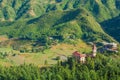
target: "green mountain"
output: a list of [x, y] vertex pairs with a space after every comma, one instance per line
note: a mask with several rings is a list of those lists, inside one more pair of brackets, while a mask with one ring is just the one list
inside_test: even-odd
[[[119, 34], [120, 26], [120, 0], [0, 0], [0, 80], [120, 80], [120, 45], [118, 45], [118, 53], [115, 48], [108, 50], [104, 51], [103, 46], [99, 43], [104, 41], [111, 42], [120, 42], [120, 32]], [[98, 44], [97, 45], [97, 52], [95, 51], [96, 47], [86, 44], [94, 42]], [[77, 50], [79, 53], [75, 54], [75, 57], [72, 53]], [[97, 53], [96, 56], [91, 53]], [[98, 52], [102, 52], [106, 52], [103, 54]], [[83, 61], [79, 60], [83, 58]], [[80, 56], [84, 54], [85, 56]]]
[[49, 37], [51, 37], [60, 41], [63, 41], [71, 39], [81, 39], [85, 41], [103, 41], [101, 40], [110, 41], [116, 41], [104, 32], [99, 24], [89, 12], [82, 8], [79, 9], [75, 9], [67, 11], [53, 11], [45, 14], [37, 18], [29, 20], [23, 21], [19, 21], [11, 23], [11, 25], [7, 27], [6, 27], [2, 27], [1, 32], [2, 32], [4, 28], [7, 28], [4, 30], [8, 31], [3, 33], [5, 33], [11, 38], [16, 37], [24, 39], [37, 40], [45, 40]]
[[75, 39], [81, 39], [85, 41], [104, 41], [102, 40], [109, 41], [115, 41], [115, 40], [103, 31], [100, 24], [97, 22], [104, 22], [104, 21], [112, 18], [119, 15], [120, 11], [120, 1], [118, 0], [93, 0], [68, 0], [44, 0], [0, 0], [0, 22], [1, 20], [0, 27], [0, 34], [6, 34], [10, 37], [8, 38], [17, 38], [34, 40], [41, 41], [41, 40], [47, 42], [48, 40], [49, 42], [48, 37], [52, 37], [55, 40], [63, 41]]
[[98, 21], [102, 21], [107, 19], [110, 18], [111, 18], [119, 14], [120, 10], [120, 1], [118, 0], [83, 0], [85, 1], [81, 0], [0, 0], [0, 20], [3, 21], [12, 21], [23, 18], [24, 19], [29, 19], [33, 18], [38, 17], [48, 12], [58, 10], [62, 11], [64, 10], [68, 10], [76, 8], [84, 7], [86, 10], [90, 11], [91, 14], [95, 16]]

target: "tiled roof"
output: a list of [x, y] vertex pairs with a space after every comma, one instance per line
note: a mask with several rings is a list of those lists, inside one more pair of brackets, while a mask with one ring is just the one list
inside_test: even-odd
[[86, 54], [82, 54], [77, 51], [76, 50], [73, 54], [74, 56], [85, 57], [86, 57]]

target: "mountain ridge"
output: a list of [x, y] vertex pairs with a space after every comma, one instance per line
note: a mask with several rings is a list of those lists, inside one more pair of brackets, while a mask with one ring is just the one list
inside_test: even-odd
[[5, 34], [9, 36], [9, 38], [13, 38], [18, 37], [18, 38], [34, 40], [41, 40], [41, 39], [45, 40], [41, 37], [49, 37], [51, 36], [56, 38], [57, 36], [57, 39], [60, 38], [60, 40], [64, 40], [67, 38], [74, 39], [72, 38], [82, 39], [85, 41], [99, 41], [104, 40], [109, 42], [112, 41], [117, 41], [108, 35], [101, 27], [103, 27], [98, 23], [100, 22], [104, 22], [104, 21], [116, 16], [120, 13], [120, 6], [118, 5], [120, 2], [119, 0], [94, 0], [96, 1], [88, 0], [83, 1], [81, 0], [77, 0], [73, 1], [69, 0], [64, 1], [62, 0], [44, 0], [46, 1], [40, 0], [1, 0], [0, 3], [1, 4], [0, 9], [1, 14], [0, 15], [0, 22], [1, 20], [0, 27], [0, 34]]
[[88, 0], [83, 1], [81, 0], [77, 0], [73, 1], [67, 0], [66, 1], [60, 0], [61, 1], [57, 0], [43, 0], [45, 1], [41, 0], [1, 0], [0, 3], [1, 4], [0, 9], [1, 14], [0, 15], [0, 20], [3, 21], [7, 21], [5, 20], [12, 21], [23, 18], [24, 19], [29, 19], [37, 17], [43, 15], [45, 13], [50, 12], [48, 11], [60, 10], [60, 11], [73, 9], [83, 7], [87, 10], [91, 12], [91, 15], [92, 13], [94, 17], [95, 16], [98, 21], [102, 21], [116, 16], [120, 13], [120, 7], [119, 5], [120, 1], [118, 0], [108, 0], [110, 1], [104, 0], [94, 0], [96, 1]]
[[[33, 40], [41, 40], [42, 37], [53, 37], [59, 40], [63, 40], [74, 39], [82, 39], [86, 41], [101, 41], [102, 39], [108, 41], [108, 42], [112, 41], [116, 41], [115, 40], [104, 32], [99, 24], [89, 12], [82, 8], [78, 9], [74, 9], [69, 11], [53, 11], [46, 14], [37, 18], [30, 20], [22, 22], [19, 22], [19, 21], [7, 28], [11, 28], [11, 31], [7, 32], [8, 36], [11, 37], [16, 37]], [[21, 23], [23, 24], [18, 24]]]

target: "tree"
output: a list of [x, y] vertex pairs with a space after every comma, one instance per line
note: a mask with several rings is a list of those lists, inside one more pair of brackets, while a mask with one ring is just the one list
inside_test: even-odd
[[90, 76], [91, 80], [97, 80], [97, 75], [95, 71], [94, 70], [90, 70]]

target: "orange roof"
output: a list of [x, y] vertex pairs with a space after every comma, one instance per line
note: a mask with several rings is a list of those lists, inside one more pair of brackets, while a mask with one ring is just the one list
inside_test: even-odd
[[79, 55], [81, 54], [77, 51], [73, 52], [73, 55]]
[[80, 54], [80, 57], [86, 57], [86, 54]]
[[77, 51], [76, 51], [72, 53], [74, 54], [72, 55], [82, 57], [86, 57], [86, 54], [82, 54]]

